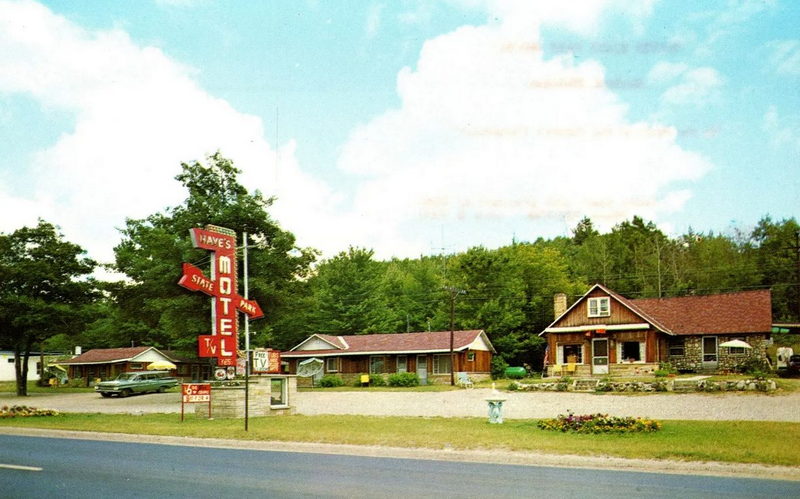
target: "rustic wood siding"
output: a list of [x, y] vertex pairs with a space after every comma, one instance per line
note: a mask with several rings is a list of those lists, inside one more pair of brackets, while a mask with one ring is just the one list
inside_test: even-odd
[[588, 295], [554, 325], [552, 327], [571, 327], [589, 325], [612, 325], [638, 323], [646, 322], [642, 318], [635, 314], [613, 297], [610, 298], [610, 316], [598, 317], [588, 317], [588, 298], [609, 297], [602, 289], [596, 289]]

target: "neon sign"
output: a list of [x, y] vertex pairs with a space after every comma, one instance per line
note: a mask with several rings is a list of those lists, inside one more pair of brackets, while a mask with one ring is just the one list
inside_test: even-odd
[[203, 357], [215, 357], [219, 366], [235, 366], [237, 357], [238, 335], [238, 312], [246, 313], [251, 319], [263, 317], [263, 312], [255, 301], [246, 299], [238, 294], [237, 279], [236, 233], [226, 228], [208, 225], [205, 229], [197, 228], [189, 229], [194, 247], [207, 250], [212, 252], [211, 265], [211, 278], [206, 277], [198, 267], [188, 263], [183, 263], [183, 275], [177, 284], [192, 291], [199, 291], [212, 297], [212, 335], [198, 335], [198, 356]]

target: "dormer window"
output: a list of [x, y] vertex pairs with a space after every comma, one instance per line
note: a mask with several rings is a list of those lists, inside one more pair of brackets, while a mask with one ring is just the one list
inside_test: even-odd
[[610, 316], [610, 297], [598, 297], [594, 298], [588, 298], [588, 317], [605, 317]]

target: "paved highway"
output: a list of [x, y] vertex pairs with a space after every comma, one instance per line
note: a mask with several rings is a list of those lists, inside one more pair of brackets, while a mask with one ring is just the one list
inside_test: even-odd
[[132, 497], [399, 497], [622, 497], [800, 497], [800, 482], [769, 480], [489, 464], [283, 452], [224, 449], [184, 446], [0, 435], [0, 496], [7, 498], [54, 497], [113, 497], [117, 499]]

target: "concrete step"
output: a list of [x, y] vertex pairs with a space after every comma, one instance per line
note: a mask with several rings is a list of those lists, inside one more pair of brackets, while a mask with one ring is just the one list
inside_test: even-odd
[[593, 392], [596, 390], [599, 380], [597, 379], [576, 379], [574, 386], [574, 391], [583, 392]]

